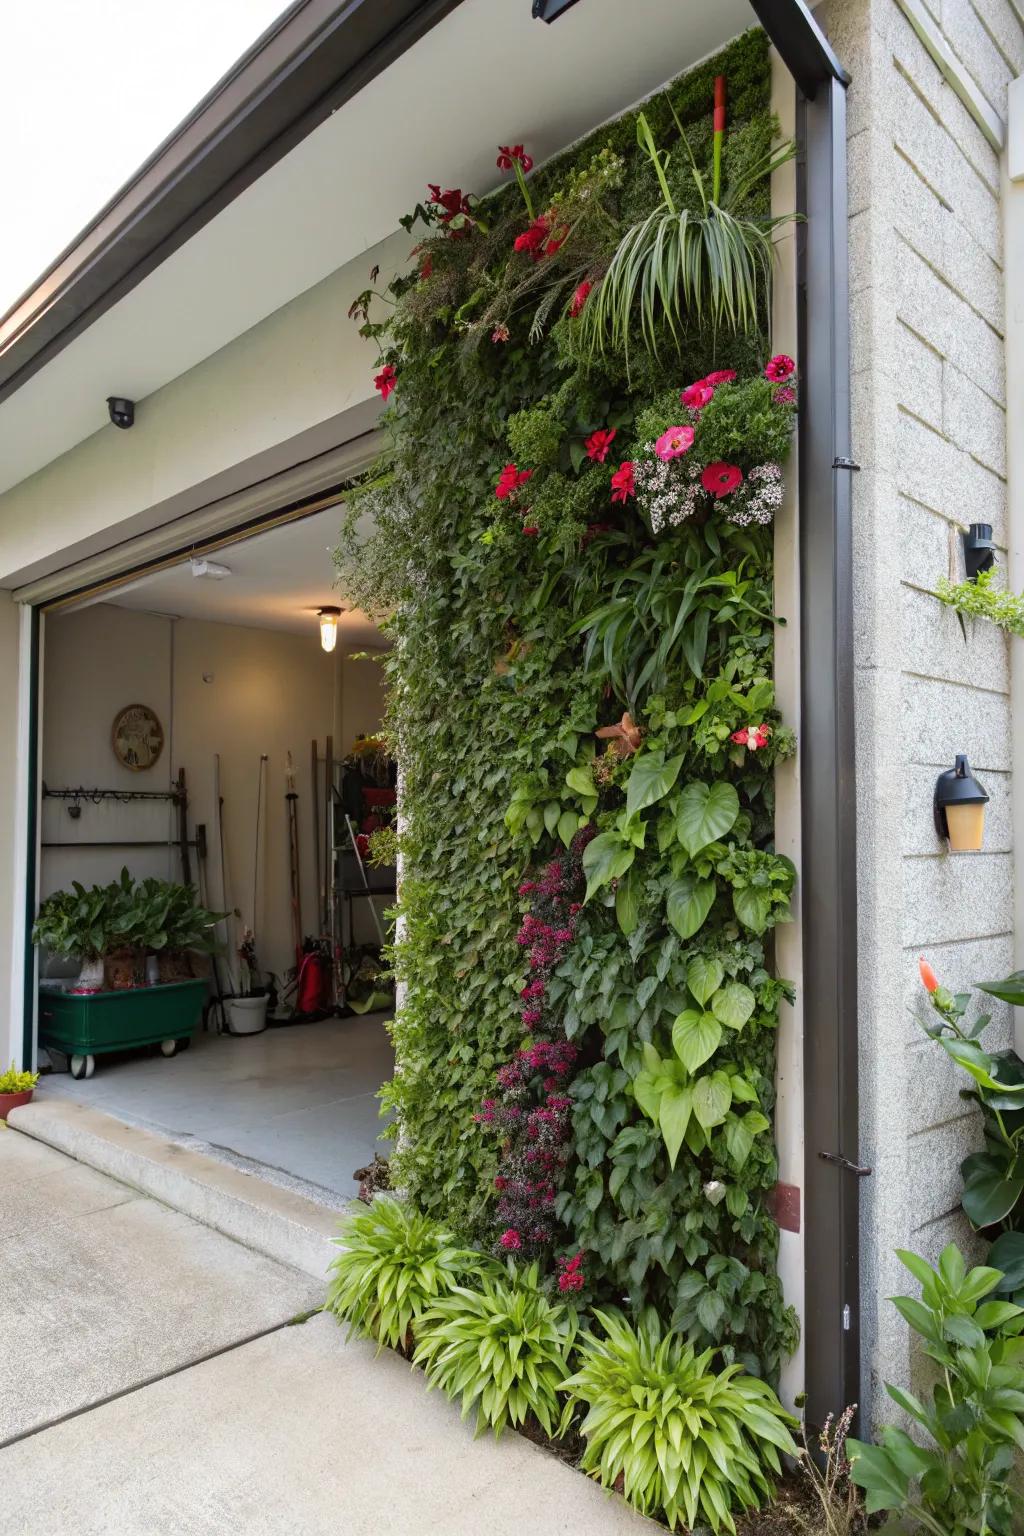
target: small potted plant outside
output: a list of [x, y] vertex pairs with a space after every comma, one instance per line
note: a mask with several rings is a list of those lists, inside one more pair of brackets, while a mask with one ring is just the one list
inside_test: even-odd
[[238, 950], [239, 970], [239, 990], [234, 996], [225, 999], [231, 1034], [257, 1034], [265, 1028], [269, 998], [267, 990], [260, 982], [260, 975], [255, 950], [255, 938], [251, 929], [246, 928]]
[[12, 1061], [9, 1070], [0, 1074], [0, 1119], [5, 1122], [10, 1111], [31, 1101], [39, 1074], [34, 1072], [19, 1072]]

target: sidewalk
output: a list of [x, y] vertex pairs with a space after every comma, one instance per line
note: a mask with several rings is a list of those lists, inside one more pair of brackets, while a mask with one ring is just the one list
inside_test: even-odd
[[288, 1320], [321, 1300], [318, 1282], [262, 1256], [14, 1131], [0, 1131], [0, 1358], [5, 1364], [0, 1398], [0, 1502], [5, 1536], [354, 1536], [634, 1536], [653, 1528], [583, 1477], [515, 1434], [475, 1441], [453, 1407], [396, 1356], [361, 1343], [344, 1344], [344, 1331], [323, 1315], [290, 1327]]

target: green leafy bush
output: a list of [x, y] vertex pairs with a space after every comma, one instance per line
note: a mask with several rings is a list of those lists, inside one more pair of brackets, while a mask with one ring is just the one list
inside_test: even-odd
[[137, 883], [124, 867], [118, 879], [102, 886], [87, 888], [75, 880], [71, 889], [54, 892], [41, 905], [32, 933], [33, 942], [46, 947], [52, 954], [83, 960], [98, 959], [124, 946], [152, 951], [185, 950], [212, 952], [218, 948], [213, 928], [224, 914], [208, 911], [199, 904], [196, 887], [152, 878]]
[[522, 1425], [530, 1413], [550, 1436], [556, 1432], [560, 1410], [559, 1387], [568, 1370], [569, 1354], [578, 1326], [573, 1308], [549, 1300], [539, 1288], [536, 1264], [517, 1274], [511, 1268], [507, 1275], [482, 1273], [477, 1287], [455, 1286], [423, 1316], [414, 1363], [424, 1366], [430, 1387], [439, 1386], [452, 1400], [460, 1398], [463, 1419], [476, 1409], [476, 1433], [492, 1426], [497, 1437], [507, 1424]]
[[570, 1395], [563, 1419], [563, 1430], [578, 1407], [586, 1410], [580, 1429], [587, 1443], [581, 1466], [609, 1489], [621, 1479], [626, 1499], [646, 1515], [662, 1515], [671, 1527], [709, 1525], [712, 1531], [736, 1531], [732, 1511], [758, 1509], [773, 1491], [768, 1473], [781, 1473], [780, 1453], [798, 1455], [789, 1427], [796, 1425], [764, 1381], [744, 1374], [738, 1365], [715, 1365], [712, 1349], [699, 1354], [679, 1333], [663, 1332], [655, 1314], [648, 1312], [635, 1328], [620, 1313], [597, 1311], [603, 1335], [583, 1334], [579, 1344], [579, 1369], [561, 1385]]
[[34, 1072], [16, 1070], [13, 1060], [8, 1070], [0, 1074], [0, 1094], [14, 1094], [26, 1092], [34, 1088], [38, 1082], [39, 1074]]
[[1024, 1339], [1024, 1309], [1008, 1301], [989, 1299], [1003, 1277], [991, 1266], [967, 1270], [958, 1248], [948, 1245], [935, 1270], [916, 1254], [900, 1251], [898, 1256], [922, 1286], [921, 1298], [895, 1297], [894, 1304], [924, 1344], [924, 1352], [941, 1373], [926, 1404], [910, 1392], [887, 1384], [887, 1392], [925, 1434], [926, 1444], [918, 1443], [899, 1427], [884, 1427], [881, 1446], [848, 1440], [852, 1480], [865, 1491], [867, 1512], [894, 1511], [910, 1522], [904, 1529], [939, 1536], [1011, 1536], [1024, 1503], [1011, 1478], [1016, 1451], [1024, 1446]]
[[982, 618], [1014, 636], [1024, 636], [1024, 594], [1016, 594], [997, 584], [998, 574], [994, 567], [979, 574], [975, 579], [954, 583], [945, 578], [940, 579], [934, 594], [940, 602], [954, 610], [960, 618], [962, 627], [964, 618]]
[[487, 1261], [478, 1253], [460, 1247], [451, 1233], [404, 1202], [378, 1195], [371, 1205], [347, 1216], [338, 1240], [343, 1250], [333, 1262], [325, 1308], [349, 1323], [349, 1335], [370, 1335], [381, 1347], [406, 1348], [411, 1328], [415, 1333], [426, 1310], [451, 1291], [459, 1278]]

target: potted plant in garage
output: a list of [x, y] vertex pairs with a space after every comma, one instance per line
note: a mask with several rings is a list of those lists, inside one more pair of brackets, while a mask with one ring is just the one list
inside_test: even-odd
[[7, 1116], [10, 1111], [29, 1102], [32, 1098], [39, 1074], [32, 1072], [19, 1072], [12, 1061], [9, 1070], [0, 1074], [0, 1120], [6, 1121]]
[[269, 1000], [268, 990], [260, 981], [260, 973], [255, 951], [255, 938], [252, 930], [246, 928], [238, 950], [239, 968], [239, 991], [225, 1000], [229, 1023], [229, 1029], [232, 1034], [251, 1034], [261, 1032], [266, 1026], [266, 1018]]
[[195, 887], [152, 879], [142, 881], [143, 898], [149, 906], [146, 934], [146, 949], [155, 959], [159, 984], [193, 979], [197, 973], [194, 967], [194, 957], [211, 955], [220, 949], [215, 934], [215, 926], [226, 914], [210, 911], [199, 904]]

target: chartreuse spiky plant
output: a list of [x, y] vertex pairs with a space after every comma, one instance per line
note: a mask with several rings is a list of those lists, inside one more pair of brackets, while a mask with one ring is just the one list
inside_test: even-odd
[[587, 1410], [580, 1428], [587, 1444], [581, 1467], [610, 1489], [621, 1476], [626, 1499], [645, 1515], [662, 1515], [671, 1527], [706, 1525], [714, 1532], [736, 1532], [731, 1511], [757, 1509], [773, 1490], [769, 1474], [781, 1472], [779, 1453], [798, 1454], [789, 1427], [795, 1424], [766, 1383], [744, 1373], [739, 1366], [714, 1364], [715, 1350], [697, 1354], [680, 1333], [663, 1333], [657, 1317], [649, 1310], [636, 1327], [618, 1312], [595, 1311], [604, 1337], [585, 1332], [578, 1342], [579, 1369], [560, 1385], [570, 1395], [560, 1427], [564, 1430], [578, 1405]]
[[349, 1335], [366, 1334], [377, 1340], [378, 1347], [404, 1347], [411, 1327], [414, 1332], [424, 1312], [452, 1289], [458, 1279], [487, 1261], [477, 1252], [460, 1247], [452, 1234], [405, 1202], [378, 1196], [371, 1204], [347, 1216], [337, 1241], [344, 1249], [330, 1265], [332, 1273], [325, 1308], [349, 1323]]
[[476, 1287], [456, 1286], [422, 1317], [414, 1364], [424, 1366], [430, 1387], [439, 1386], [451, 1399], [461, 1398], [463, 1419], [476, 1407], [476, 1434], [489, 1425], [498, 1437], [508, 1422], [519, 1427], [531, 1412], [548, 1435], [555, 1435], [560, 1408], [559, 1387], [569, 1369], [568, 1356], [578, 1327], [574, 1309], [548, 1299], [539, 1289], [537, 1264], [522, 1272], [482, 1274]]

